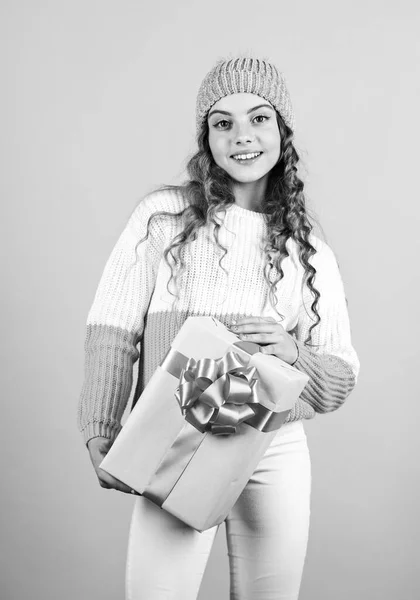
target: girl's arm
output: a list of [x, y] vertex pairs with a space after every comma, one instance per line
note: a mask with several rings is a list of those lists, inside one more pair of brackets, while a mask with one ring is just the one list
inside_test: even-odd
[[313, 300], [305, 285], [305, 294], [300, 308], [296, 332], [296, 341], [300, 355], [293, 366], [309, 375], [310, 380], [300, 397], [313, 407], [316, 412], [323, 413], [335, 410], [341, 406], [356, 384], [360, 366], [356, 352], [352, 345], [350, 325], [344, 288], [336, 259], [328, 245], [319, 241], [319, 249], [311, 261], [316, 270], [315, 286], [321, 294], [318, 305], [321, 321], [312, 331], [312, 346], [305, 346], [304, 341], [314, 320], [310, 306]]
[[156, 206], [152, 195], [144, 198], [133, 212], [115, 245], [105, 265], [87, 320], [85, 343], [85, 363], [84, 380], [78, 407], [78, 425], [86, 444], [94, 437], [105, 437], [113, 442], [121, 428], [121, 419], [131, 392], [133, 376], [133, 365], [139, 357], [139, 352], [136, 346], [143, 333], [145, 316], [155, 284], [157, 270], [162, 252], [163, 231], [155, 218], [151, 221], [149, 237], [137, 246], [137, 257], [135, 251], [136, 243], [145, 236], [148, 217], [155, 212]]

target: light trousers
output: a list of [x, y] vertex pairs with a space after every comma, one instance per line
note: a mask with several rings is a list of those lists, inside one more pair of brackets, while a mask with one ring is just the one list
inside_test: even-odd
[[[307, 546], [310, 514], [311, 466], [307, 441], [302, 420], [282, 425], [225, 521], [230, 573], [230, 600], [298, 600]], [[184, 524], [143, 497], [136, 497], [130, 528], [126, 570], [126, 600], [196, 600], [213, 542], [219, 525], [201, 533]]]

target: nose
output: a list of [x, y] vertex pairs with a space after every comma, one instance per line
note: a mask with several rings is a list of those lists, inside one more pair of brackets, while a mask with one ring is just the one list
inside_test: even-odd
[[255, 138], [255, 135], [250, 128], [248, 124], [239, 124], [236, 131], [235, 138], [235, 145], [241, 145], [245, 144], [252, 143]]

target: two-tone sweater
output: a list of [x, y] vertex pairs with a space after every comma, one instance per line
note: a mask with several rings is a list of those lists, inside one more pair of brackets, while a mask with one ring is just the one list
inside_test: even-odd
[[298, 258], [298, 246], [292, 239], [287, 242], [288, 255], [282, 262], [283, 277], [276, 285], [277, 313], [269, 300], [269, 287], [264, 275], [264, 244], [268, 226], [263, 214], [233, 204], [220, 214], [219, 242], [228, 249], [220, 267], [221, 254], [214, 239], [213, 224], [208, 223], [198, 229], [196, 239], [186, 244], [184, 273], [176, 289], [170, 282], [172, 271], [162, 253], [183, 229], [182, 218], [176, 217], [151, 219], [148, 238], [139, 243], [146, 235], [148, 218], [157, 211], [179, 212], [188, 205], [180, 191], [166, 190], [151, 193], [142, 199], [129, 218], [106, 263], [87, 318], [85, 344], [85, 372], [78, 408], [78, 425], [86, 444], [93, 437], [101, 436], [114, 440], [122, 427], [121, 420], [132, 391], [135, 362], [139, 361], [133, 404], [137, 401], [150, 378], [167, 353], [173, 339], [188, 316], [213, 316], [228, 327], [234, 319], [250, 316], [273, 317], [283, 325], [295, 338], [300, 355], [294, 366], [309, 375], [309, 382], [289, 414], [287, 421], [314, 418], [315, 414], [333, 411], [341, 406], [355, 385], [359, 370], [359, 361], [352, 343], [347, 303], [343, 283], [334, 253], [327, 244], [311, 233], [311, 241], [317, 252], [309, 260], [316, 270], [314, 285], [320, 293], [318, 308], [321, 321], [312, 331], [311, 346], [303, 344], [315, 317], [310, 309], [313, 297], [306, 285], [302, 285], [305, 272]]

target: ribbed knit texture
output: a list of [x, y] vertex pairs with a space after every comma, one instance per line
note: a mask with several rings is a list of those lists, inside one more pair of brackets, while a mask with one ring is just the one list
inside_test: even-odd
[[223, 59], [219, 60], [216, 64], [205, 76], [198, 91], [196, 102], [196, 122], [197, 134], [200, 130], [202, 123], [211, 107], [221, 98], [234, 93], [253, 93], [265, 99], [273, 105], [282, 117], [286, 124], [294, 131], [295, 121], [290, 96], [286, 86], [284, 75], [278, 70], [276, 66], [264, 59], [244, 56], [240, 56], [229, 60]]
[[[263, 276], [263, 240], [267, 230], [263, 214], [248, 210], [233, 203], [224, 214], [220, 211], [219, 241], [229, 250], [222, 262], [228, 275], [219, 266], [220, 253], [213, 240], [211, 224], [200, 228], [196, 239], [188, 246], [185, 258], [186, 268], [179, 304], [174, 306], [174, 298], [166, 288], [171, 271], [162, 256], [163, 250], [182, 229], [181, 220], [172, 218], [152, 219], [149, 238], [138, 245], [135, 265], [135, 244], [145, 236], [148, 217], [157, 210], [178, 212], [187, 205], [179, 191], [158, 191], [144, 198], [133, 213], [116, 243], [104, 268], [87, 320], [85, 347], [85, 376], [78, 407], [78, 424], [86, 443], [92, 437], [103, 436], [114, 440], [121, 427], [121, 419], [132, 389], [134, 363], [140, 358], [133, 405], [137, 400], [151, 376], [166, 354], [172, 341], [187, 317], [203, 315], [213, 316], [228, 326], [236, 319], [246, 316], [270, 316], [279, 320], [268, 299], [268, 287]], [[316, 412], [327, 413], [341, 406], [355, 385], [359, 369], [359, 362], [351, 341], [350, 327], [343, 284], [333, 251], [314, 235], [312, 241], [318, 251], [311, 260], [317, 271], [315, 284], [321, 295], [319, 308], [321, 323], [313, 331], [313, 339], [316, 349], [309, 349], [303, 344], [312, 321], [310, 307], [312, 296], [306, 291], [302, 299], [301, 285], [304, 271], [298, 260], [295, 243], [288, 241], [289, 256], [282, 263], [284, 277], [277, 286], [278, 310], [284, 317], [282, 325], [296, 336], [300, 357], [294, 366], [310, 375], [310, 381], [288, 417], [288, 421], [313, 418]]]

